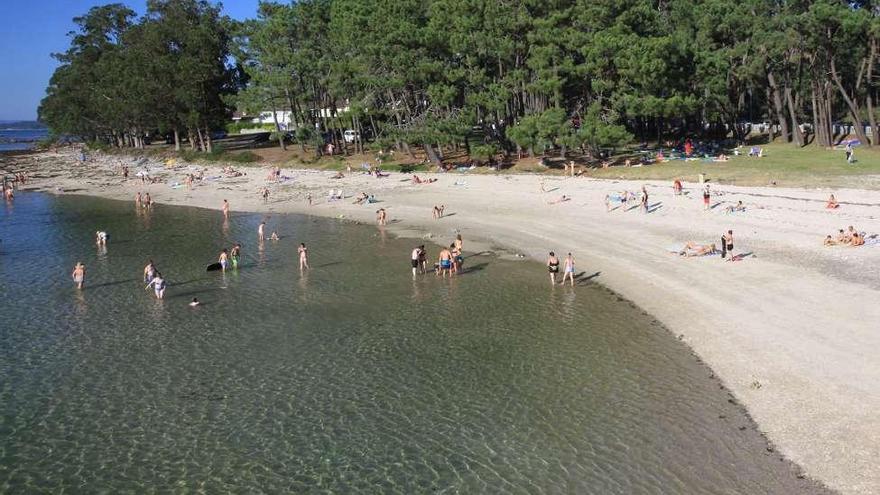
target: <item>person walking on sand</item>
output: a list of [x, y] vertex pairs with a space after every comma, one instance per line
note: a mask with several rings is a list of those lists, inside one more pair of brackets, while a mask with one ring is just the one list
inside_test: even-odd
[[166, 286], [166, 282], [159, 272], [156, 272], [156, 276], [149, 282], [145, 288], [145, 290], [149, 289], [151, 286], [154, 288], [154, 292], [157, 299], [164, 299], [164, 295]]
[[679, 179], [675, 179], [675, 180], [673, 184], [673, 194], [674, 196], [678, 196], [682, 195], [682, 191], [683, 189], [681, 181]]
[[309, 192], [307, 195], [307, 199], [309, 206], [312, 206], [313, 203], [312, 196]]
[[847, 143], [845, 150], [846, 162], [848, 163], [852, 163], [853, 152], [853, 148], [851, 143]]
[[384, 208], [380, 208], [376, 213], [377, 213], [377, 221], [378, 225], [387, 225], [387, 214], [385, 209]]
[[265, 236], [264, 231], [266, 223], [267, 222], [263, 221], [259, 224], [258, 229], [258, 240], [259, 242], [263, 242], [265, 240]]
[[552, 250], [549, 254], [547, 261], [547, 265], [551, 282], [551, 285], [556, 285], [556, 275], [559, 270], [559, 266], [560, 262]]
[[727, 233], [723, 234], [721, 240], [721, 254], [722, 258], [726, 258], [727, 255], [730, 254], [731, 261], [734, 257], [732, 253], [734, 246], [733, 240], [734, 242], [733, 234], [732, 230], [728, 230]]
[[304, 243], [300, 243], [298, 248], [299, 258], [299, 262], [300, 270], [302, 271], [309, 268], [308, 261], [308, 249]]
[[228, 201], [225, 198], [223, 201], [222, 210], [224, 217], [228, 219], [229, 217], [229, 209], [230, 209]]
[[710, 207], [710, 198], [711, 196], [709, 186], [707, 183], [703, 192], [703, 196], [704, 210], [708, 211]]
[[220, 263], [222, 272], [225, 272], [229, 264], [229, 261], [228, 252], [226, 248], [224, 248], [219, 255], [218, 262]]
[[642, 213], [647, 214], [648, 212], [648, 193], [645, 186], [643, 184], [642, 188], [640, 201], [640, 205]]
[[444, 247], [441, 251], [439, 255], [439, 267], [441, 275], [445, 277], [447, 273], [451, 276], [452, 272], [452, 254], [449, 249]]
[[435, 205], [433, 208], [432, 213], [432, 219], [436, 219], [435, 220], [439, 218], [439, 207]]
[[567, 278], [569, 279], [572, 287], [574, 286], [574, 280], [575, 262], [571, 253], [569, 252], [564, 261], [564, 273], [563, 278], [560, 284], [563, 286]]
[[75, 266], [71, 275], [78, 289], [83, 289], [85, 274], [85, 265], [78, 261]]

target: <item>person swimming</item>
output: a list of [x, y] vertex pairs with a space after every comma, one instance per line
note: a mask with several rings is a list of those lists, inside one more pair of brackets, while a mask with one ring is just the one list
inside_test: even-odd
[[195, 307], [200, 305], [201, 304], [198, 299], [194, 297], [190, 303], [189, 304], [190, 307]]
[[96, 242], [99, 246], [103, 246], [106, 245], [108, 238], [108, 234], [104, 231], [97, 231], [96, 234]]

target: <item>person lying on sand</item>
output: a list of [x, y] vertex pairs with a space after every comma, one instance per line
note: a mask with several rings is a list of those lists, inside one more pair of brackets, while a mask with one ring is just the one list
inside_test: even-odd
[[413, 184], [429, 184], [437, 181], [437, 178], [422, 179], [418, 176], [414, 174], [412, 180]]
[[835, 197], [833, 194], [831, 194], [826, 204], [826, 208], [829, 209], [835, 209], [839, 207], [840, 206]]
[[837, 241], [833, 239], [831, 235], [827, 235], [824, 241], [824, 246], [834, 246], [838, 244], [838, 242]]
[[565, 195], [562, 195], [562, 196], [554, 200], [549, 201], [548, 204], [556, 204], [564, 202], [569, 201], [571, 198]]
[[682, 249], [678, 252], [679, 256], [688, 257], [694, 257], [703, 256], [715, 253], [717, 250], [715, 244], [701, 245], [689, 240]]
[[335, 175], [331, 176], [331, 179], [341, 179], [345, 177], [343, 173], [340, 171], [341, 172], [337, 172]]
[[365, 192], [362, 192], [358, 198], [352, 203], [360, 205], [363, 204], [368, 201], [369, 197]]

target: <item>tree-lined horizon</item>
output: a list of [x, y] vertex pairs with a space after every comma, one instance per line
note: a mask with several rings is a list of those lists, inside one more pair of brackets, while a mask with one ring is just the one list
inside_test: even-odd
[[[290, 111], [294, 140], [317, 147], [328, 140], [349, 152], [341, 131], [355, 129], [354, 151], [364, 151], [368, 136], [374, 148], [422, 149], [435, 162], [450, 148], [462, 148], [476, 159], [488, 159], [499, 153], [540, 155], [551, 150], [564, 156], [575, 147], [595, 155], [601, 148], [633, 142], [678, 140], [688, 135], [742, 142], [748, 133], [745, 122], [770, 122], [777, 129], [775, 138], [799, 146], [833, 147], [835, 123], [848, 123], [864, 146], [876, 145], [876, 132], [869, 138], [865, 126], [876, 129], [878, 35], [880, 31], [880, 2], [729, 0], [307, 0], [290, 3], [261, 2], [253, 20], [236, 22], [222, 15], [220, 5], [198, 0], [148, 0], [146, 14], [139, 18], [121, 3], [96, 7], [77, 19], [69, 51], [55, 55], [61, 63], [52, 78], [38, 115], [54, 131], [138, 148], [146, 134], [173, 135], [179, 147], [184, 138], [193, 148], [211, 150], [210, 131], [225, 126], [232, 111]], [[276, 133], [281, 147], [286, 145], [283, 133]]]

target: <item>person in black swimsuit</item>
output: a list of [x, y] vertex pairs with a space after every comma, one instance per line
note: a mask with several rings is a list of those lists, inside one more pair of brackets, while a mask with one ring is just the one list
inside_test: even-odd
[[556, 285], [556, 275], [559, 270], [559, 265], [560, 263], [554, 252], [550, 252], [547, 262], [548, 271], [550, 276], [551, 284]]

